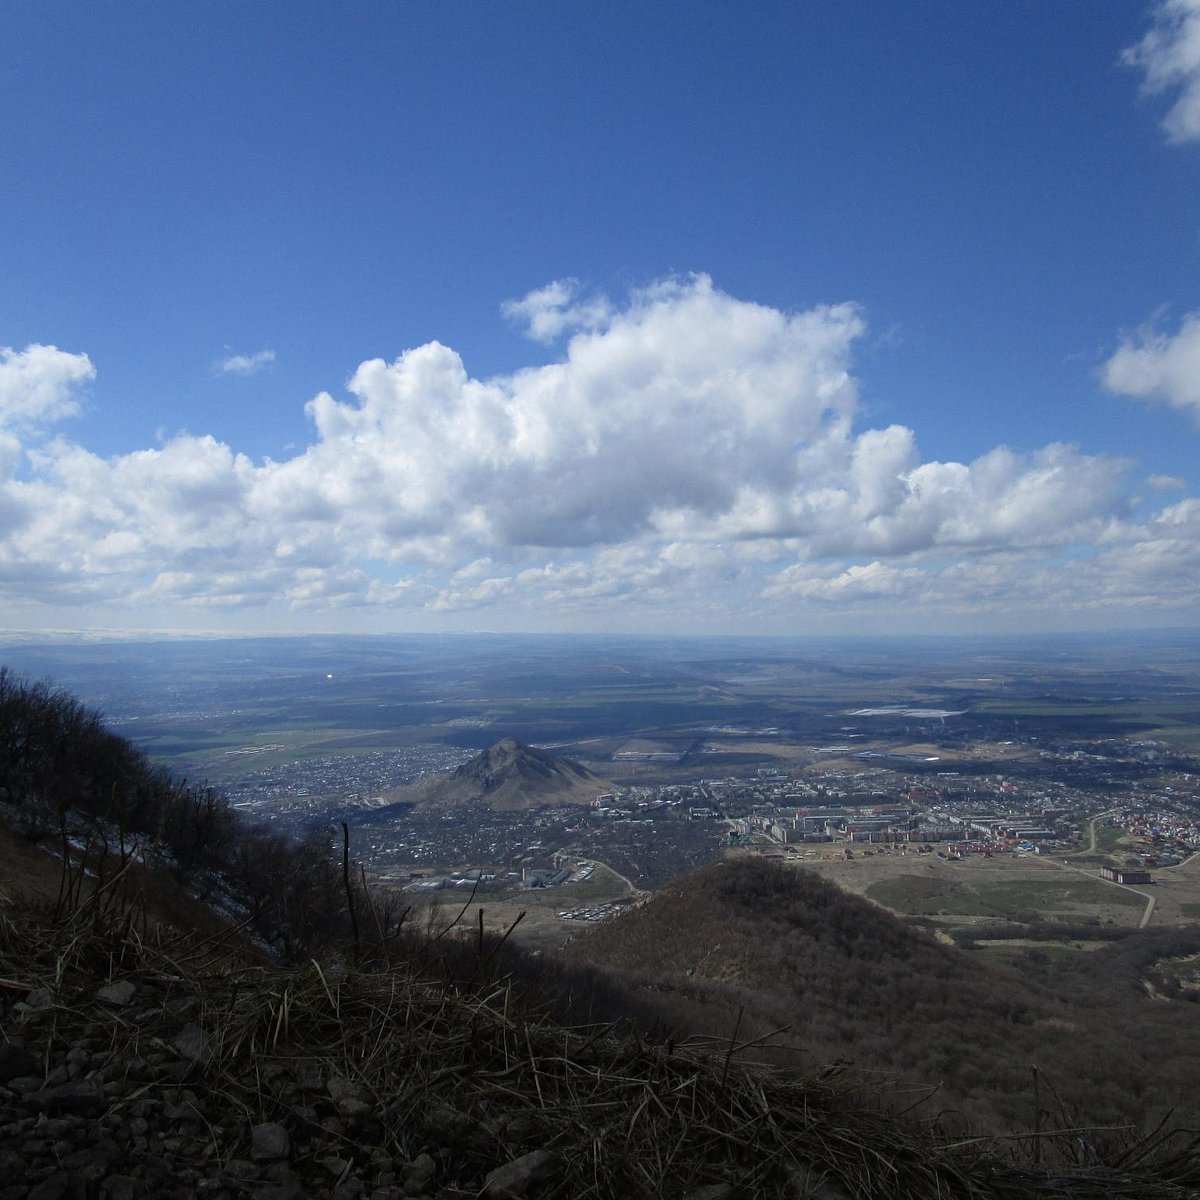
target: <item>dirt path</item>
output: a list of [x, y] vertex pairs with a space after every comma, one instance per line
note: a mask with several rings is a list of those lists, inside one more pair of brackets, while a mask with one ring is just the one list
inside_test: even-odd
[[1108, 879], [1101, 875], [1059, 860], [1057, 864], [1064, 869], [1078, 873], [1115, 887], [1120, 887], [1141, 897], [1147, 902], [1138, 926], [1139, 930], [1146, 928], [1150, 921], [1158, 901], [1154, 896], [1127, 885]]
[[1117, 810], [1110, 810], [1105, 812], [1098, 814], [1091, 818], [1089, 822], [1089, 844], [1086, 850], [1077, 851], [1078, 854], [1094, 854], [1096, 849], [1096, 832], [1097, 822], [1110, 815], [1114, 815]]
[[589, 861], [605, 867], [610, 872], [625, 884], [631, 895], [636, 896], [640, 895], [643, 890], [634, 885], [627, 877], [615, 869], [608, 863], [596, 858], [589, 858]]

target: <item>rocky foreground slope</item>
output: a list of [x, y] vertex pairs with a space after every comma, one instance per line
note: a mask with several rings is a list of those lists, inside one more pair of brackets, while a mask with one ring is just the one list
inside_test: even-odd
[[757, 1196], [842, 1200], [944, 1197], [1183, 1197], [1196, 1195], [1200, 1168], [1188, 1153], [1141, 1167], [1137, 1150], [1119, 1170], [1095, 1166], [1038, 1171], [973, 1143], [946, 1146], [934, 1133], [888, 1116], [833, 1075], [778, 1075], [744, 1064], [739, 1042], [675, 1045], [608, 1028], [569, 1030], [534, 1015], [514, 979], [488, 979], [487, 952], [464, 977], [468, 953], [438, 955], [436, 942], [358, 967], [333, 961], [290, 971], [262, 964], [233, 941], [138, 929], [137, 913], [86, 900], [68, 915], [44, 905], [0, 909], [0, 1199], [5, 1200], [211, 1196], [225, 1198], [573, 1197], [720, 1200]]

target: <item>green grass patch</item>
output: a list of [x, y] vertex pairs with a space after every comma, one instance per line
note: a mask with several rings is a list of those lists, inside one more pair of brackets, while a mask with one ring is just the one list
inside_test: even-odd
[[1127, 836], [1126, 831], [1121, 827], [1103, 824], [1097, 824], [1096, 829], [1096, 850], [1102, 854], [1118, 854], [1122, 848], [1121, 843]]
[[1081, 955], [1089, 953], [1088, 949], [1057, 943], [1039, 943], [1035, 946], [1002, 942], [978, 943], [967, 951], [972, 955], [998, 965], [1011, 965], [1031, 961], [1045, 962], [1050, 960], [1071, 961]]
[[1039, 920], [1046, 913], [1064, 913], [1083, 907], [1111, 905], [1142, 907], [1145, 902], [1141, 897], [1100, 882], [1081, 877], [1043, 880], [1019, 880], [982, 883], [955, 879], [902, 876], [873, 883], [866, 891], [867, 898], [902, 913], [923, 916], [978, 916], [1022, 921]]

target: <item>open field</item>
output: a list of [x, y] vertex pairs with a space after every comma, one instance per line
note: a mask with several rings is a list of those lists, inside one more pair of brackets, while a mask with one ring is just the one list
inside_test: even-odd
[[[524, 914], [512, 934], [513, 938], [530, 949], [539, 950], [556, 949], [589, 922], [559, 919], [558, 912], [576, 908], [595, 907], [632, 898], [636, 893], [625, 879], [601, 863], [596, 863], [590, 877], [583, 881], [550, 888], [522, 890], [497, 896], [479, 896], [463, 915], [459, 925], [467, 934], [478, 928], [479, 910], [483, 909], [484, 929], [500, 933], [508, 930]], [[466, 896], [450, 892], [439, 894], [436, 905], [438, 912], [433, 918], [437, 928], [453, 919], [465, 906]]]
[[1121, 828], [1094, 820], [1091, 824], [1090, 843], [1083, 849], [1068, 856], [1072, 864], [1079, 867], [1110, 865], [1119, 865], [1126, 854], [1135, 853], [1135, 840]]
[[1072, 701], [1057, 696], [1041, 700], [1006, 699], [980, 696], [971, 706], [977, 715], [1011, 719], [1032, 728], [1042, 724], [1063, 733], [1073, 729], [1086, 736], [1109, 735], [1141, 735], [1161, 739], [1177, 749], [1189, 752], [1200, 750], [1200, 712], [1194, 699], [1179, 701], [1159, 701], [1129, 698], [1093, 701]]
[[1123, 890], [1113, 892], [1101, 881], [1082, 876], [1057, 875], [1051, 878], [981, 879], [954, 879], [931, 872], [928, 876], [912, 875], [877, 881], [866, 889], [866, 897], [903, 915], [977, 917], [1027, 922], [1040, 920], [1045, 917], [1070, 918], [1097, 916], [1108, 919], [1111, 908], [1131, 909], [1139, 916], [1145, 905], [1144, 899]]
[[1200, 855], [1177, 867], [1152, 870], [1153, 884], [1129, 889], [1100, 879], [1097, 868], [1075, 866], [1073, 860], [1041, 856], [981, 858], [973, 856], [955, 862], [929, 855], [890, 853], [844, 859], [840, 851], [824, 847], [788, 857], [797, 865], [815, 871], [843, 887], [901, 915], [927, 917], [948, 933], [999, 920], [1027, 923], [1052, 922], [1136, 929], [1151, 895], [1156, 902], [1152, 918], [1153, 926], [1193, 923], [1200, 912]]
[[1163, 925], [1193, 923], [1200, 917], [1200, 856], [1194, 856], [1177, 866], [1152, 870], [1153, 886], [1139, 889], [1154, 895], [1157, 901], [1153, 923]]

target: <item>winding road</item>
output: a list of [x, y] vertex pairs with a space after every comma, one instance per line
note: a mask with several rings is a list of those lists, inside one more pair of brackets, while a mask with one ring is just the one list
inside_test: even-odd
[[1157, 901], [1154, 896], [1130, 886], [1107, 879], [1103, 876], [1085, 869], [1073, 866], [1066, 862], [1058, 861], [1058, 865], [1067, 870], [1082, 874], [1088, 877], [1135, 894], [1145, 899], [1146, 905], [1138, 925], [1139, 930], [1146, 928], [1150, 921], [1156, 906]]

